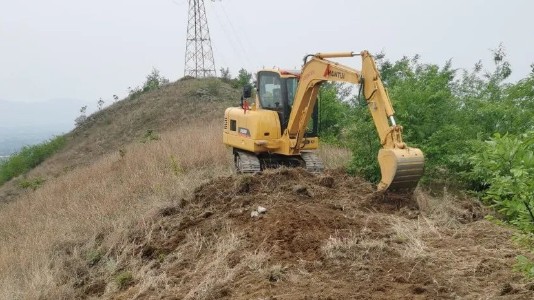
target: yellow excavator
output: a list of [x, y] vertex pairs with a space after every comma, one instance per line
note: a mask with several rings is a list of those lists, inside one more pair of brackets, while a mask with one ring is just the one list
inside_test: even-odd
[[[329, 81], [344, 82], [362, 85], [362, 91], [373, 119], [382, 147], [377, 155], [381, 173], [381, 180], [377, 186], [378, 190], [414, 189], [424, 171], [424, 156], [420, 149], [408, 147], [402, 140], [402, 126], [396, 124], [392, 105], [382, 82], [374, 60], [367, 50], [359, 53], [345, 52], [319, 53], [305, 56], [303, 68], [299, 71], [289, 71], [277, 69], [264, 69], [257, 73], [255, 102], [250, 102], [252, 91], [250, 86], [244, 88], [240, 106], [226, 109], [224, 119], [223, 142], [233, 149], [235, 166], [238, 173], [255, 173], [267, 168], [281, 166], [301, 166], [312, 172], [321, 172], [325, 167], [315, 152], [319, 145], [317, 102], [319, 89], [322, 83]], [[360, 56], [362, 60], [362, 67], [360, 71], [327, 59], [349, 57]]]

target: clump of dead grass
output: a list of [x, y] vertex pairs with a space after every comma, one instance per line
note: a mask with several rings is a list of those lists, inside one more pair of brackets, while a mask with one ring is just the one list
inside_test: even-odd
[[439, 193], [439, 196], [434, 196], [429, 192], [422, 189], [417, 189], [414, 194], [415, 199], [422, 214], [431, 219], [433, 223], [440, 227], [451, 228], [457, 228], [463, 224], [483, 219], [489, 210], [476, 200], [470, 197], [459, 195], [454, 195], [445, 188]]
[[398, 251], [402, 258], [415, 259], [426, 257], [428, 253], [428, 248], [424, 240], [424, 236], [434, 229], [434, 232], [439, 234], [427, 219], [423, 217], [417, 220], [412, 220], [396, 217], [391, 220], [391, 227], [394, 234], [393, 240], [400, 245]]
[[[185, 296], [184, 299], [203, 299], [216, 298], [216, 293], [235, 277], [238, 269], [242, 268], [241, 264], [232, 268], [228, 266], [227, 261], [230, 253], [237, 250], [241, 243], [241, 239], [235, 234], [227, 231], [228, 233], [217, 238], [212, 245], [205, 246], [214, 252], [213, 255], [206, 255], [200, 258], [196, 261], [194, 269], [191, 270], [189, 276], [194, 277], [200, 276], [202, 279], [194, 281], [199, 285], [194, 285]], [[202, 236], [198, 232], [196, 235], [199, 241], [194, 249], [198, 253], [203, 250], [201, 248], [205, 242], [202, 241]], [[190, 241], [196, 241], [193, 237]]]
[[351, 160], [352, 155], [350, 150], [345, 148], [341, 148], [339, 147], [326, 144], [323, 143], [318, 150], [319, 155], [322, 159], [327, 169], [331, 169], [346, 168], [349, 164]]
[[347, 233], [343, 234], [339, 232], [328, 238], [323, 244], [321, 248], [322, 251], [327, 258], [335, 260], [340, 259], [348, 259], [358, 261], [373, 258], [379, 258], [387, 250], [388, 246], [383, 238], [375, 238], [370, 235], [371, 231], [367, 226], [363, 226], [359, 232], [350, 231], [347, 235]]

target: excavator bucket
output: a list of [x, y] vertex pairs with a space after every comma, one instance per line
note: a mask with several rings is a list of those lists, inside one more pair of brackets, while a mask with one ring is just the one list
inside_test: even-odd
[[378, 155], [378, 161], [380, 166], [382, 179], [378, 185], [378, 190], [413, 190], [417, 185], [419, 180], [423, 174], [424, 170], [424, 157], [422, 151], [416, 148], [408, 148], [402, 149], [397, 148], [393, 149], [380, 149]]

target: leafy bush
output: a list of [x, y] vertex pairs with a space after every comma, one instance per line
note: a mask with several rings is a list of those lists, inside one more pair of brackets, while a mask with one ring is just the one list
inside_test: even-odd
[[231, 76], [229, 68], [228, 67], [226, 68], [221, 68], [220, 71], [220, 78], [223, 82], [230, 83], [231, 81]]
[[250, 83], [252, 79], [252, 73], [247, 72], [244, 68], [242, 68], [238, 71], [238, 75], [234, 80], [234, 87], [243, 87], [246, 85], [250, 84]]
[[534, 183], [532, 179], [534, 175], [534, 131], [517, 136], [509, 134], [503, 136], [496, 134], [485, 145], [480, 151], [471, 157], [473, 166], [470, 174], [472, 180], [482, 183], [482, 199], [497, 210], [510, 223], [525, 231], [534, 231]]
[[529, 259], [526, 256], [520, 255], [516, 257], [516, 263], [514, 266], [514, 270], [515, 270], [524, 274], [528, 279], [534, 278], [534, 262]]
[[47, 141], [37, 145], [25, 147], [17, 153], [11, 156], [8, 160], [0, 162], [0, 184], [2, 184], [17, 176], [22, 175], [36, 166], [63, 147], [66, 141], [64, 136], [58, 136]]
[[128, 89], [129, 97], [134, 98], [146, 92], [158, 89], [164, 85], [169, 83], [169, 80], [160, 74], [159, 70], [154, 68], [151, 73], [147, 75], [142, 87], [138, 86], [133, 88], [129, 87]]

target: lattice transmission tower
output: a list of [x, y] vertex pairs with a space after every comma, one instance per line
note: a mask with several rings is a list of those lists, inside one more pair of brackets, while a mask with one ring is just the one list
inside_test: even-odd
[[189, 0], [189, 5], [188, 22], [186, 43], [185, 64], [184, 76], [192, 76], [197, 78], [204, 77], [216, 76], [216, 72], [207, 19], [205, 11], [204, 0]]

